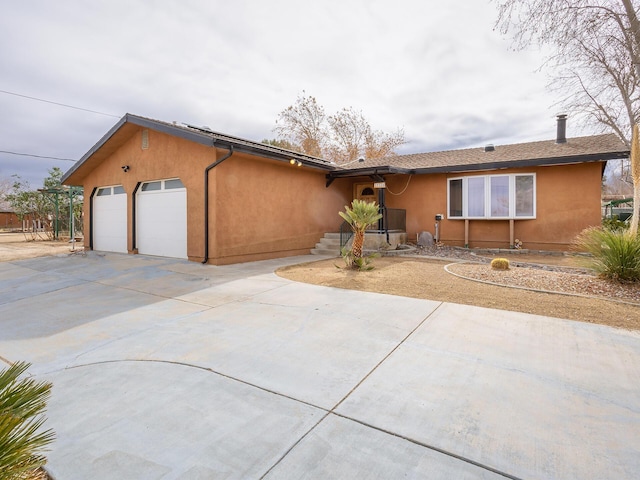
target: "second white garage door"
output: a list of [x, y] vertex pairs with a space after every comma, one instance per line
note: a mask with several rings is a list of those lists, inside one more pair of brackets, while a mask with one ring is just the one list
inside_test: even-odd
[[138, 252], [142, 254], [178, 258], [187, 258], [187, 212], [186, 189], [179, 179], [170, 179], [142, 183], [138, 191], [136, 202], [136, 231]]

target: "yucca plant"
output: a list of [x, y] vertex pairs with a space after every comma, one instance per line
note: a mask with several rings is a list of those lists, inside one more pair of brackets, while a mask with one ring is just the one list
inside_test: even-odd
[[339, 214], [351, 227], [354, 233], [353, 241], [351, 251], [354, 258], [362, 258], [363, 254], [364, 237], [366, 229], [377, 222], [382, 216], [379, 212], [379, 206], [374, 202], [368, 202], [354, 198], [350, 207], [345, 205], [345, 212], [339, 212]]
[[577, 247], [592, 254], [591, 267], [604, 277], [619, 281], [640, 281], [640, 236], [632, 234], [628, 231], [610, 230], [594, 227], [585, 230], [577, 237], [576, 242]]
[[35, 471], [46, 463], [46, 458], [44, 454], [46, 447], [54, 440], [54, 434], [52, 430], [40, 431], [46, 419], [44, 415], [47, 401], [50, 395], [52, 384], [45, 382], [37, 382], [31, 378], [21, 378], [31, 364], [23, 362], [18, 362], [0, 372], [0, 480], [21, 480], [31, 478]]

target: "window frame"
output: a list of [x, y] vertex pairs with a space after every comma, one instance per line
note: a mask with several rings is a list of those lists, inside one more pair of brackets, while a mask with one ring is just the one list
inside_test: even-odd
[[[520, 220], [537, 218], [537, 181], [535, 173], [519, 173], [501, 174], [473, 175], [451, 177], [447, 179], [447, 218], [453, 220], [505, 220], [516, 219]], [[492, 215], [492, 178], [508, 178], [508, 213], [505, 215]], [[532, 203], [532, 215], [518, 215], [516, 210], [518, 202], [517, 203], [516, 177], [530, 177], [532, 180], [531, 205]], [[470, 215], [469, 202], [470, 198], [469, 191], [469, 179], [479, 180], [483, 179], [483, 215]], [[452, 215], [452, 197], [451, 199], [452, 190], [451, 186], [453, 181], [461, 181], [461, 192], [462, 210], [461, 215]], [[458, 193], [455, 187], [454, 193]]]
[[157, 180], [150, 180], [141, 182], [139, 191], [144, 193], [149, 194], [155, 192], [162, 192], [166, 190], [175, 190], [186, 189], [184, 184], [179, 177], [174, 177], [176, 178], [172, 178]]

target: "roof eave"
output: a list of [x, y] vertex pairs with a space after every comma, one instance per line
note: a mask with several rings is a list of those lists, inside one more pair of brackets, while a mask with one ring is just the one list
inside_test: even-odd
[[234, 151], [252, 154], [276, 160], [281, 160], [288, 161], [293, 158], [303, 163], [303, 165], [319, 168], [325, 170], [331, 170], [336, 168], [328, 162], [300, 153], [274, 147], [270, 145], [262, 144], [251, 145], [252, 141], [238, 138], [234, 142], [234, 137], [216, 132], [204, 130], [199, 130], [191, 131], [180, 126], [175, 126], [128, 114], [131, 122], [144, 128], [148, 128], [187, 140], [205, 145], [228, 148], [233, 145]]
[[228, 136], [218, 134], [214, 132], [194, 131], [178, 126], [152, 120], [127, 113], [79, 160], [62, 176], [61, 180], [63, 184], [78, 171], [81, 166], [98, 151], [126, 124], [132, 124], [177, 137], [185, 140], [208, 146], [225, 147], [233, 146], [236, 152], [242, 152], [261, 156], [265, 158], [282, 161], [298, 160], [305, 166], [326, 171], [333, 171], [336, 167], [328, 162], [305, 155], [266, 145], [262, 147], [258, 145], [252, 146], [250, 141], [238, 139], [238, 143], [228, 138], [219, 138]]
[[488, 162], [464, 165], [452, 165], [417, 168], [413, 170], [416, 174], [439, 173], [457, 173], [471, 171], [494, 170], [512, 168], [521, 168], [543, 166], [552, 166], [582, 163], [603, 162], [610, 160], [622, 159], [628, 157], [629, 151], [623, 151], [621, 152], [613, 152], [582, 155], [570, 156], [516, 160], [504, 161]]
[[389, 174], [410, 174], [415, 172], [414, 170], [400, 167], [388, 166], [379, 166], [377, 167], [365, 167], [353, 169], [337, 169], [327, 174], [327, 177], [333, 179], [365, 176], [369, 176]]

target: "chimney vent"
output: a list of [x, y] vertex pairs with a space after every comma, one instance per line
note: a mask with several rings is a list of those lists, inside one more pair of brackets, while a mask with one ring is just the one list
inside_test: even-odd
[[493, 144], [487, 144], [484, 148], [484, 152], [490, 152], [495, 151], [495, 148]]
[[566, 135], [566, 126], [567, 114], [558, 114], [557, 117], [557, 131], [556, 144], [561, 144], [567, 142]]

